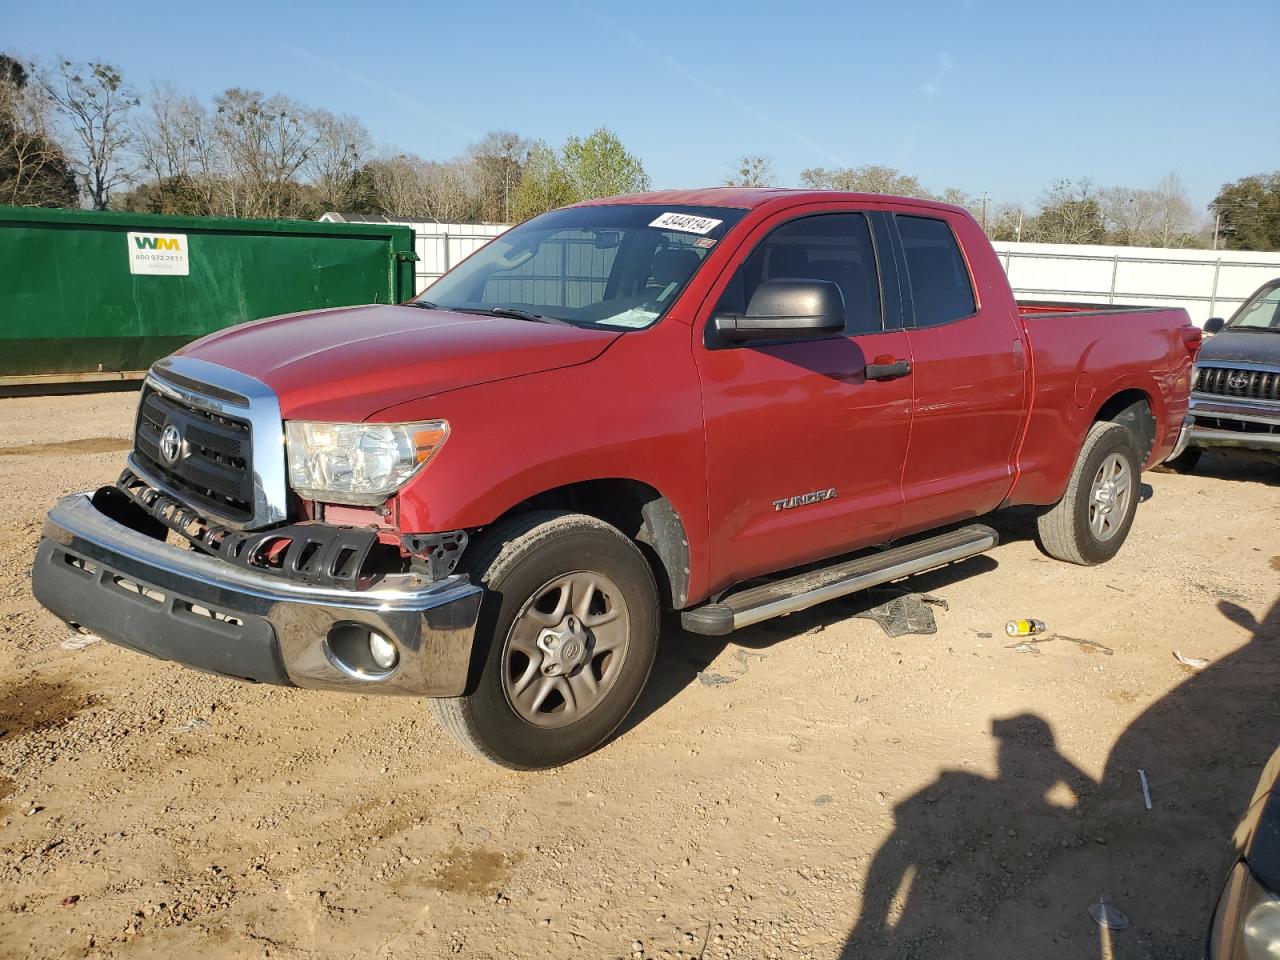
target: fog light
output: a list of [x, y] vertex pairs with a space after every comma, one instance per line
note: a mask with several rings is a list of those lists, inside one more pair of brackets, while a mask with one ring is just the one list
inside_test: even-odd
[[380, 669], [389, 670], [394, 667], [398, 659], [398, 652], [394, 643], [377, 632], [369, 632], [369, 654]]

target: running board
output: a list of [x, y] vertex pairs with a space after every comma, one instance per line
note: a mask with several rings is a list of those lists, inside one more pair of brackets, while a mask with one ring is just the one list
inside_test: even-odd
[[801, 611], [817, 604], [983, 553], [997, 545], [999, 537], [995, 530], [983, 524], [974, 524], [930, 538], [730, 594], [718, 602], [681, 612], [682, 627], [690, 632], [706, 635], [724, 635], [767, 619]]

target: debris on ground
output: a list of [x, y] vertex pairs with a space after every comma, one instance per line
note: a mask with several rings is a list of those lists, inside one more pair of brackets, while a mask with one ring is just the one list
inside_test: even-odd
[[1021, 640], [1013, 644], [1006, 645], [1006, 649], [1010, 649], [1015, 651], [1040, 655], [1039, 645], [1049, 643], [1056, 640], [1062, 640], [1075, 644], [1084, 650], [1091, 652], [1095, 651], [1107, 656], [1114, 656], [1114, 650], [1106, 645], [1093, 641], [1062, 635], [1052, 635], [1052, 636]]
[[823, 806], [833, 802], [833, 797], [830, 795], [818, 795], [814, 800], [814, 804], [818, 806]]
[[1178, 662], [1194, 670], [1201, 670], [1207, 667], [1210, 661], [1205, 658], [1183, 656], [1180, 651], [1175, 650], [1174, 655]]
[[1013, 644], [1006, 645], [1006, 649], [1011, 649], [1019, 652], [1030, 653], [1036, 655], [1041, 655], [1041, 651], [1037, 648], [1041, 644], [1051, 642], [1055, 637], [1047, 637], [1045, 638], [1023, 640]]
[[937, 633], [937, 625], [931, 606], [938, 606], [945, 610], [949, 610], [949, 604], [945, 599], [928, 594], [879, 589], [869, 591], [874, 599], [887, 595], [890, 599], [866, 610], [852, 614], [856, 618], [870, 619], [878, 623], [890, 638], [909, 634], [929, 635]]
[[1126, 915], [1112, 904], [1108, 902], [1106, 896], [1101, 896], [1099, 901], [1090, 906], [1089, 913], [1096, 923], [1101, 927], [1113, 930], [1123, 930], [1129, 928], [1129, 920]]
[[75, 634], [63, 640], [59, 645], [62, 649], [70, 651], [78, 651], [88, 646], [101, 641], [102, 638], [95, 634], [86, 632]]
[[1148, 780], [1144, 769], [1138, 769], [1145, 807], [1149, 812], [1152, 808], [1152, 804], [1150, 794]]
[[696, 675], [700, 683], [707, 686], [717, 686], [732, 683], [736, 681], [736, 677], [732, 677], [704, 671], [698, 671]]
[[1064, 635], [1056, 635], [1050, 639], [1061, 639], [1075, 644], [1086, 650], [1095, 650], [1107, 656], [1114, 656], [1114, 650], [1103, 644], [1094, 641], [1072, 637]]
[[744, 675], [748, 672], [749, 666], [749, 659], [765, 659], [768, 655], [758, 652], [739, 649], [734, 651], [734, 658], [741, 664], [741, 669], [734, 671], [739, 675]]

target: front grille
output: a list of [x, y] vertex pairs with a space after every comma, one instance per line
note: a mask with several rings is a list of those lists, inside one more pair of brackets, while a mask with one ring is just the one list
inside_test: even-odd
[[[196, 506], [201, 506], [218, 516], [246, 523], [253, 516], [253, 473], [250, 426], [249, 421], [205, 410], [174, 399], [145, 384], [142, 391], [136, 427], [134, 451], [140, 466]], [[182, 438], [179, 458], [173, 463], [168, 462], [160, 452], [161, 435], [169, 423], [177, 428]]]
[[1242, 368], [1212, 367], [1198, 367], [1192, 389], [1196, 393], [1237, 398], [1280, 401], [1280, 372]]

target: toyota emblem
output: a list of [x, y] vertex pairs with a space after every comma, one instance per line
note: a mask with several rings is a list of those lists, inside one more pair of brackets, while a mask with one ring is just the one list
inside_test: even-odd
[[174, 423], [167, 423], [162, 431], [159, 442], [159, 451], [165, 462], [171, 465], [176, 464], [181, 454], [182, 446], [182, 434]]
[[1228, 382], [1229, 388], [1237, 390], [1243, 389], [1249, 384], [1249, 377], [1245, 374], [1241, 373], [1231, 377]]

